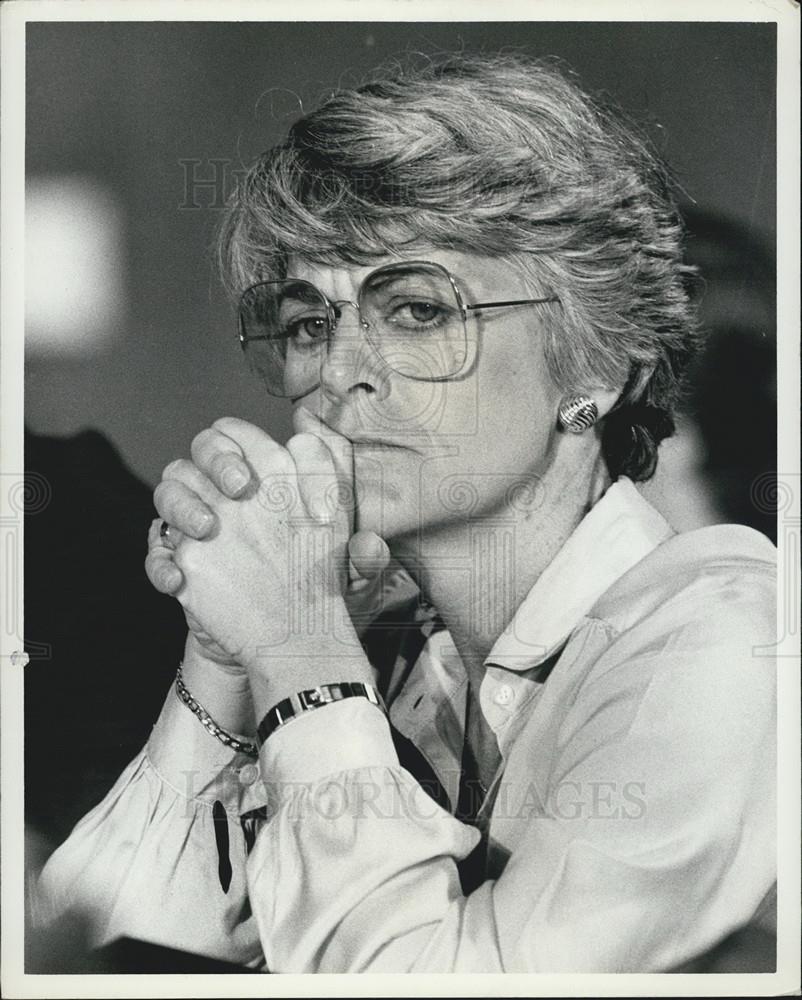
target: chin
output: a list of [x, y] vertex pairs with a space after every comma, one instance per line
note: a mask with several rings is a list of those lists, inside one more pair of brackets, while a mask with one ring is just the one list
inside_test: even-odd
[[434, 467], [430, 470], [422, 465], [419, 458], [401, 449], [383, 454], [379, 458], [375, 453], [354, 449], [354, 475], [356, 508], [355, 529], [373, 531], [390, 544], [395, 541], [414, 540], [428, 529], [432, 529], [454, 519], [454, 514], [443, 508], [442, 501], [437, 495], [431, 496], [431, 480], [437, 477]]
[[388, 534], [396, 528], [399, 512], [405, 505], [397, 468], [387, 461], [387, 456], [378, 457], [375, 453], [356, 446], [354, 452], [354, 481], [356, 512], [356, 528], [360, 530], [371, 530], [387, 540]]
[[355, 529], [374, 532], [388, 542], [400, 535], [405, 535], [417, 530], [416, 507], [403, 499], [395, 490], [382, 489], [374, 482], [356, 485], [356, 506]]

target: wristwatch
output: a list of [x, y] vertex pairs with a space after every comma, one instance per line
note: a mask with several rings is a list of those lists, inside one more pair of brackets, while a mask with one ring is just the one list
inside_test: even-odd
[[295, 693], [279, 702], [268, 711], [257, 728], [257, 743], [261, 747], [270, 735], [278, 729], [302, 714], [335, 702], [354, 697], [363, 697], [386, 713], [386, 708], [380, 694], [372, 685], [356, 681], [325, 684]]

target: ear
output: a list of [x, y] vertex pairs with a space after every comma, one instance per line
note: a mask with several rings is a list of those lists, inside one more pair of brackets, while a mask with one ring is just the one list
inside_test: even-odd
[[571, 434], [582, 434], [592, 426], [597, 424], [611, 411], [621, 394], [619, 389], [597, 388], [596, 389], [564, 394], [560, 402], [557, 417], [558, 427]]
[[629, 375], [624, 383], [614, 388], [600, 386], [588, 393], [596, 400], [600, 419], [605, 416], [624, 398], [631, 401], [640, 399], [655, 371], [656, 365], [638, 362], [632, 364]]
[[620, 399], [622, 392], [620, 388], [611, 389], [607, 388], [600, 388], [589, 391], [588, 394], [596, 403], [598, 410], [598, 421], [606, 416], [618, 401]]

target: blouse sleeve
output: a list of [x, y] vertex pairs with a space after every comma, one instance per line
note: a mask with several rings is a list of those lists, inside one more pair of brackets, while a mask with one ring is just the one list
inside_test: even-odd
[[[327, 705], [278, 730], [262, 746], [262, 765], [283, 788], [298, 787], [298, 795], [285, 794], [259, 835], [247, 866], [252, 898], [270, 968], [284, 972], [641, 972], [670, 970], [703, 953], [752, 920], [776, 878], [774, 665], [754, 652], [771, 641], [773, 618], [748, 608], [716, 616], [695, 591], [675, 614], [690, 621], [680, 627], [632, 629], [600, 656], [587, 636], [576, 643], [570, 670], [579, 673], [581, 655], [594, 661], [590, 674], [569, 702], [554, 746], [546, 749], [536, 726], [521, 733], [517, 770], [503, 777], [506, 795], [493, 814], [517, 829], [517, 842], [500, 877], [463, 896], [456, 865], [473, 847], [477, 833], [435, 805], [398, 764], [385, 720], [375, 708], [359, 698]], [[525, 763], [549, 750], [553, 762], [544, 788], [535, 784]]]
[[209, 734], [171, 690], [148, 743], [127, 767], [103, 801], [79, 821], [66, 841], [50, 857], [30, 897], [33, 923], [41, 928], [65, 916], [78, 921], [87, 934], [89, 947], [99, 947], [123, 936], [256, 968], [265, 964], [258, 932], [249, 906], [245, 871], [248, 843], [252, 841], [252, 821], [244, 815], [262, 805], [256, 769], [250, 757], [232, 751]]
[[[33, 923], [41, 928], [63, 917], [73, 917], [87, 934], [89, 947], [100, 947], [122, 936], [263, 970], [265, 960], [257, 926], [248, 897], [246, 860], [267, 807], [277, 795], [275, 785], [263, 779], [258, 766], [250, 757], [234, 752], [212, 737], [170, 690], [148, 743], [124, 771], [104, 800], [77, 824], [66, 841], [50, 857], [28, 899]], [[383, 576], [383, 585], [371, 610], [403, 607], [417, 590], [406, 572], [397, 567]]]

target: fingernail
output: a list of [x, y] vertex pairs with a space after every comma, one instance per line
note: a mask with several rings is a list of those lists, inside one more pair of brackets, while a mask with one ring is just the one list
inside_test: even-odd
[[193, 519], [193, 529], [196, 534], [204, 533], [209, 530], [213, 522], [213, 515], [207, 512], [204, 512], [196, 515]]
[[247, 486], [249, 479], [247, 475], [238, 467], [230, 467], [223, 475], [223, 484], [227, 492], [231, 494], [239, 492]]
[[181, 573], [176, 567], [170, 567], [164, 574], [163, 579], [164, 585], [167, 590], [172, 592], [178, 589], [181, 585], [183, 578]]

